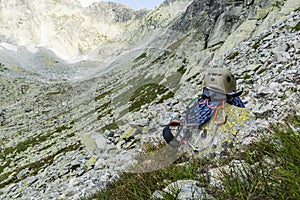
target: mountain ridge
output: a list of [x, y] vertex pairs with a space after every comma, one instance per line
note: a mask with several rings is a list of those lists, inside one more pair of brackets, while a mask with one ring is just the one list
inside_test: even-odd
[[[1, 29], [2, 41], [16, 45], [31, 47], [44, 47], [60, 53], [74, 60], [79, 56], [94, 49], [96, 45], [101, 45], [101, 41], [113, 39], [116, 35], [121, 33], [123, 28], [117, 24], [127, 21], [135, 16], [143, 15], [143, 11], [137, 12], [120, 4], [106, 2], [102, 2], [83, 9], [77, 1], [65, 3], [63, 2], [45, 1], [43, 4], [38, 1], [26, 1], [22, 3], [9, 1], [11, 2], [1, 2], [1, 14], [2, 24]], [[114, 22], [119, 21], [119, 23]]]

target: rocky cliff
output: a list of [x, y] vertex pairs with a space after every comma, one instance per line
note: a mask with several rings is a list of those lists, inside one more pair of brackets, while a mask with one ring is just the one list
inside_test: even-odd
[[267, 131], [270, 122], [278, 122], [290, 114], [299, 115], [299, 81], [300, 0], [277, 1], [267, 0], [238, 1], [216, 0], [180, 0], [166, 1], [158, 8], [154, 10], [135, 11], [122, 5], [102, 2], [83, 9], [76, 0], [72, 3], [52, 1], [31, 1], [20, 1], [1, 2], [1, 13], [0, 82], [1, 86], [0, 135], [0, 193], [1, 199], [73, 199], [94, 192], [118, 176], [118, 172], [126, 169], [127, 164], [134, 162], [134, 156], [145, 142], [157, 143], [162, 141], [161, 133], [162, 127], [171, 117], [183, 112], [189, 99], [199, 94], [201, 90], [201, 81], [205, 67], [222, 66], [231, 69], [238, 79], [238, 85], [245, 88], [242, 98], [255, 117], [252, 126], [243, 132], [243, 141], [250, 142], [255, 139], [260, 132]]

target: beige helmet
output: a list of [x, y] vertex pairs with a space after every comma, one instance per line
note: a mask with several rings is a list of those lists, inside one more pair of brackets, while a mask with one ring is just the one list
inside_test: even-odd
[[203, 88], [207, 88], [213, 90], [221, 91], [225, 93], [229, 93], [236, 90], [236, 80], [235, 78], [229, 70], [225, 68], [208, 68], [206, 72], [203, 83]]

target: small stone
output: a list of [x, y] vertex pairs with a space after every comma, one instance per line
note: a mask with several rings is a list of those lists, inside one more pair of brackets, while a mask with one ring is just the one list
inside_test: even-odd
[[170, 123], [173, 119], [175, 119], [179, 118], [179, 113], [173, 112], [163, 112], [159, 121], [159, 124], [162, 125], [166, 125]]
[[114, 132], [113, 131], [105, 130], [105, 132], [103, 134], [107, 137], [113, 137], [114, 136]]
[[125, 133], [121, 135], [121, 138], [127, 140], [135, 138], [134, 137], [137, 133], [137, 129], [135, 128], [130, 127], [124, 132]]
[[123, 146], [124, 149], [128, 149], [133, 148], [133, 146], [136, 141], [137, 140], [130, 140], [132, 141], [128, 142], [124, 145]]
[[270, 111], [271, 113], [273, 109], [272, 105], [268, 104], [269, 105], [258, 107], [257, 106], [254, 110], [253, 108], [253, 112], [257, 117], [261, 117], [266, 116]]
[[261, 86], [256, 89], [256, 93], [260, 96], [263, 96], [271, 94], [271, 93], [274, 91], [269, 88], [264, 86]]
[[[179, 190], [179, 195], [178, 193], [177, 198], [181, 200], [190, 199], [209, 199], [212, 197], [211, 196], [207, 194], [204, 188], [201, 188], [197, 186], [199, 182], [194, 180], [179, 180], [170, 184], [165, 188], [163, 190], [166, 192], [171, 194], [175, 191]], [[160, 198], [162, 193], [158, 191], [157, 192], [153, 194], [159, 198]]]
[[94, 168], [97, 161], [97, 158], [96, 157], [92, 157], [85, 165], [88, 171], [89, 170], [90, 170]]
[[277, 53], [274, 53], [274, 54], [276, 61], [282, 63], [283, 62], [287, 62], [290, 58], [290, 56], [288, 52], [281, 52]]
[[82, 176], [85, 172], [85, 170], [81, 170], [79, 171], [78, 171], [76, 175], [78, 176]]
[[145, 118], [143, 119], [141, 119], [128, 123], [133, 127], [141, 126], [140, 127], [148, 126], [149, 122], [149, 120]]
[[81, 162], [76, 159], [76, 160], [72, 162], [71, 167], [70, 166], [71, 171], [74, 171], [78, 169], [76, 168], [80, 168], [81, 164]]
[[95, 164], [95, 169], [103, 169], [107, 166], [106, 161], [105, 159], [101, 158], [99, 158]]
[[257, 137], [249, 137], [245, 138], [242, 142], [242, 146], [247, 146], [252, 144], [256, 142], [257, 141]]
[[25, 179], [27, 185], [31, 185], [37, 181], [39, 179], [35, 176], [29, 176], [31, 177], [27, 177], [26, 180]]
[[246, 71], [254, 71], [254, 72], [258, 70], [261, 66], [261, 64], [251, 64], [253, 65], [249, 65], [246, 67]]
[[160, 191], [156, 191], [152, 194], [151, 199], [164, 199], [164, 195], [163, 197], [164, 192]]

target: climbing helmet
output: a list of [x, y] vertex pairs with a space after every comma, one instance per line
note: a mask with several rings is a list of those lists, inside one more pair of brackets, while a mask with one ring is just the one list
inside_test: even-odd
[[211, 90], [214, 90], [226, 93], [226, 94], [236, 90], [236, 80], [232, 73], [227, 69], [225, 68], [209, 68], [205, 74], [204, 76], [203, 87]]

